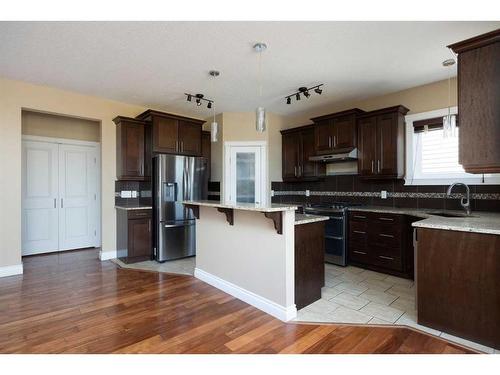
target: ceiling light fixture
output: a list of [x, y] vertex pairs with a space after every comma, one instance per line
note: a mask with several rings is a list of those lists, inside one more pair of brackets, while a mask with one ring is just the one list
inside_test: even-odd
[[322, 86], [323, 88], [324, 84], [320, 84], [318, 85], [307, 88], [308, 87], [300, 87], [297, 92], [291, 94], [285, 97], [286, 101], [286, 104], [291, 104], [291, 100], [294, 96], [297, 102], [301, 99], [301, 94], [305, 95], [304, 96], [304, 97], [309, 98], [311, 95], [310, 91], [314, 91], [316, 94], [321, 95], [323, 91]]
[[262, 42], [258, 42], [253, 47], [254, 51], [259, 53], [259, 66], [258, 70], [259, 90], [259, 100], [260, 104], [256, 109], [256, 131], [263, 133], [266, 129], [266, 112], [265, 108], [261, 106], [262, 96], [262, 53], [267, 49], [267, 45]]
[[[210, 128], [211, 142], [214, 143], [218, 141], [218, 123], [216, 122], [215, 111], [215, 106], [213, 106], [213, 120]], [[212, 70], [208, 73], [212, 78], [212, 93], [215, 98], [215, 78], [217, 78], [220, 74], [220, 72], [216, 70]], [[213, 102], [209, 102], [208, 104], [208, 108], [212, 108], [212, 103], [216, 104]]]
[[442, 66], [449, 69], [448, 80], [448, 114], [443, 117], [443, 138], [455, 137], [457, 135], [456, 128], [456, 115], [451, 115], [451, 82], [452, 68], [455, 63], [455, 59], [448, 59], [442, 62]]
[[193, 94], [185, 93], [188, 102], [191, 102], [193, 97], [197, 99], [195, 101], [197, 106], [201, 106], [203, 101], [207, 102], [207, 108], [212, 108], [212, 103], [213, 105], [214, 101], [209, 99], [206, 99], [203, 94]]

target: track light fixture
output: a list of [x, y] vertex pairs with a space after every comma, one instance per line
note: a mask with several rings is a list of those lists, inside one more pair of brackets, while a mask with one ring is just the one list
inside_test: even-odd
[[201, 106], [203, 101], [207, 102], [207, 108], [210, 109], [211, 109], [214, 102], [213, 100], [207, 99], [205, 98], [203, 94], [194, 94], [196, 95], [185, 93], [188, 102], [191, 102], [193, 97], [196, 98], [195, 102], [198, 107]]
[[311, 95], [310, 91], [313, 90], [316, 94], [321, 95], [323, 91], [322, 86], [324, 85], [322, 84], [318, 84], [320, 85], [313, 86], [309, 88], [305, 87], [300, 87], [297, 92], [296, 92], [285, 97], [286, 99], [286, 104], [291, 104], [291, 100], [294, 95], [297, 102], [301, 99], [301, 94], [305, 95], [304, 96], [304, 97], [309, 98]]

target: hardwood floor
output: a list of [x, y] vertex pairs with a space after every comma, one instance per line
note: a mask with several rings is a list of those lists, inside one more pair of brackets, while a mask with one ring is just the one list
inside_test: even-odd
[[96, 249], [28, 257], [24, 259], [24, 275], [0, 279], [0, 353], [467, 353], [472, 352], [460, 346], [426, 334], [402, 327], [361, 326], [284, 323], [231, 296], [192, 277], [134, 270], [120, 268], [110, 261], [99, 262]]

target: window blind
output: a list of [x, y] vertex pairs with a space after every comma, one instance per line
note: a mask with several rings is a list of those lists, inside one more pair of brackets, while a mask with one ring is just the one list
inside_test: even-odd
[[459, 173], [463, 173], [464, 170], [458, 161], [458, 136], [452, 137], [444, 138], [442, 129], [437, 129], [436, 131], [422, 132], [417, 136], [421, 137], [421, 153], [420, 168], [422, 174]]

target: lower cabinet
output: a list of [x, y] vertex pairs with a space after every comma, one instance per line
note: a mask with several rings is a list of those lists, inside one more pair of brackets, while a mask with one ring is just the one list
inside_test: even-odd
[[150, 209], [138, 210], [125, 210], [119, 209], [117, 212], [117, 238], [118, 258], [126, 263], [132, 263], [151, 259], [152, 251], [152, 213]]
[[325, 226], [324, 222], [311, 223], [298, 225], [295, 226], [295, 300], [296, 308], [300, 309], [320, 299], [321, 297], [321, 288], [325, 285], [324, 254], [324, 238]]
[[355, 211], [351, 211], [349, 214], [348, 260], [349, 264], [356, 265], [361, 267], [391, 274], [402, 277], [413, 278], [413, 266], [414, 262], [411, 224], [413, 220], [405, 215]]

